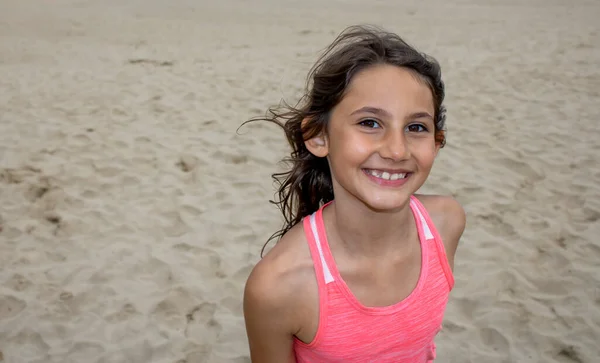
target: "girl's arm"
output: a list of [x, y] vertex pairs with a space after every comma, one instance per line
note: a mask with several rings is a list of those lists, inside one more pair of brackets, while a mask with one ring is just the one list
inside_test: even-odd
[[289, 290], [277, 273], [261, 261], [254, 269], [247, 280], [244, 292], [243, 305], [246, 329], [252, 363], [296, 363], [293, 347], [293, 308], [290, 298]]

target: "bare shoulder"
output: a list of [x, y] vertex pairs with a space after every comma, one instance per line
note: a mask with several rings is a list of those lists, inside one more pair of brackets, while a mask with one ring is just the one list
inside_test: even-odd
[[251, 353], [253, 360], [269, 362], [276, 357], [273, 361], [284, 361], [292, 346], [293, 338], [296, 333], [303, 328], [305, 318], [302, 314], [306, 311], [302, 306], [309, 303], [306, 299], [310, 298], [310, 291], [317, 291], [314, 269], [310, 253], [303, 230], [302, 223], [289, 230], [256, 265], [251, 272], [245, 284], [243, 302], [244, 315]]
[[[298, 289], [304, 288], [312, 273], [314, 280], [314, 270], [310, 253], [301, 225], [297, 225], [288, 231], [255, 266], [247, 279], [245, 289], [245, 299], [252, 308], [261, 309], [268, 308], [270, 315], [280, 310], [293, 310], [290, 304], [297, 300]], [[286, 316], [291, 316], [286, 312]]]
[[415, 195], [421, 202], [424, 205], [444, 242], [445, 249], [452, 266], [455, 252], [466, 226], [466, 214], [464, 209], [460, 203], [454, 198], [450, 196], [436, 195]]

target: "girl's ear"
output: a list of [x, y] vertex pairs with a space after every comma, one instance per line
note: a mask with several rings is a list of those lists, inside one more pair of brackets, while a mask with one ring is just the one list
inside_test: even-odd
[[328, 154], [328, 141], [325, 135], [320, 135], [305, 141], [305, 144], [308, 150], [314, 155], [318, 157], [326, 157]]
[[[305, 141], [305, 145], [310, 153], [318, 157], [326, 157], [328, 154], [328, 140], [324, 132], [312, 138]], [[301, 124], [303, 130], [305, 125], [308, 120], [306, 117]]]
[[435, 133], [435, 155], [436, 157], [438, 153], [445, 143], [445, 132], [444, 130], [440, 130]]

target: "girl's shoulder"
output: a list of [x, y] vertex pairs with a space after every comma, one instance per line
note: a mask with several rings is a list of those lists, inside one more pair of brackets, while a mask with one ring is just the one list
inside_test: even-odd
[[302, 224], [302, 222], [289, 230], [282, 237], [253, 268], [245, 284], [244, 301], [247, 309], [247, 313], [259, 315], [265, 323], [271, 322], [278, 325], [283, 324], [292, 331], [299, 329], [298, 324], [304, 320], [303, 316], [298, 316], [298, 312], [305, 311], [304, 305], [310, 305], [317, 296], [318, 289], [312, 260]]
[[414, 196], [423, 204], [443, 241], [448, 256], [453, 266], [453, 257], [466, 226], [466, 213], [461, 203], [451, 196], [439, 195], [431, 195], [419, 194]]
[[422, 203], [430, 214], [448, 214], [456, 216], [456, 217], [465, 216], [464, 209], [460, 203], [460, 202], [451, 196], [444, 195], [426, 194], [415, 194], [414, 196]]

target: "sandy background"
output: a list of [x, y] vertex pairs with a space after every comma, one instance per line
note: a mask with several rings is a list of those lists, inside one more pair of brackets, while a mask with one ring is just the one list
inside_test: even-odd
[[253, 125], [235, 132], [240, 123], [285, 98], [293, 102], [303, 86], [305, 74], [317, 55], [346, 25], [370, 21], [396, 31], [442, 63], [447, 89], [449, 139], [425, 191], [454, 194], [466, 207], [470, 219], [456, 261], [456, 287], [447, 311], [445, 328], [439, 337], [439, 362], [598, 362], [600, 354], [600, 38], [600, 2], [594, 0], [468, 1], [327, 1], [213, 1], [64, 1], [1, 0], [0, 4], [0, 334], [0, 362], [80, 362], [249, 363], [241, 306], [242, 287], [264, 241], [280, 225], [278, 210], [267, 202], [274, 192], [270, 177], [287, 148], [281, 132], [272, 125]]

